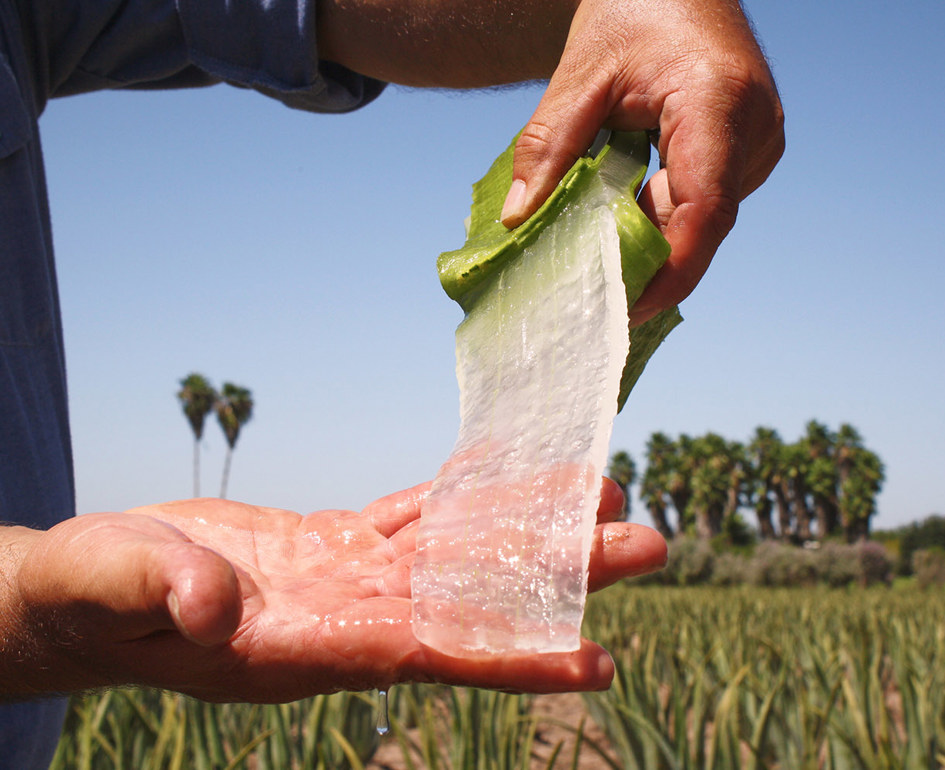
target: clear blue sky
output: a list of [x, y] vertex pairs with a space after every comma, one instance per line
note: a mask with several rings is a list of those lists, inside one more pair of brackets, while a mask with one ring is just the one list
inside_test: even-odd
[[[436, 255], [461, 244], [471, 185], [529, 117], [542, 91], [531, 87], [470, 95], [390, 89], [376, 104], [349, 116], [298, 114], [255, 94], [221, 86], [193, 92], [100, 94], [55, 101], [42, 118], [65, 319], [80, 511], [116, 510], [191, 494], [191, 434], [174, 396], [179, 379], [193, 370], [251, 388], [257, 408], [236, 449], [230, 488], [232, 498], [298, 510], [360, 507], [380, 495], [432, 477], [449, 452], [459, 424], [452, 337], [461, 313], [438, 288]], [[657, 353], [615, 425], [612, 449], [627, 449], [641, 462], [649, 433], [717, 433], [745, 440], [756, 425], [769, 425], [793, 441], [812, 417], [833, 426], [850, 421], [885, 462], [887, 478], [876, 526], [887, 527], [945, 510], [945, 147], [940, 137], [945, 121], [945, 6], [938, 0], [889, 3], [749, 2], [748, 6], [773, 65], [786, 107], [788, 151], [767, 185], [744, 203], [738, 223], [697, 292], [681, 306], [686, 320]], [[208, 425], [203, 450], [203, 492], [216, 494], [226, 444], [214, 423]]]

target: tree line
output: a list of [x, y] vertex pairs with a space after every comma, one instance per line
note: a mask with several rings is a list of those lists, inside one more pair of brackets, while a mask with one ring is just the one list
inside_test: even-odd
[[194, 497], [200, 497], [200, 446], [206, 417], [214, 411], [227, 443], [227, 452], [224, 461], [220, 497], [225, 499], [234, 448], [242, 428], [251, 418], [254, 404], [251, 391], [244, 387], [225, 382], [219, 392], [215, 389], [207, 378], [197, 373], [192, 373], [180, 381], [180, 388], [177, 395], [194, 436], [193, 473]]
[[673, 439], [661, 431], [652, 434], [646, 446], [646, 467], [641, 476], [632, 457], [625, 450], [613, 453], [607, 474], [624, 488], [629, 513], [630, 487], [639, 481], [639, 496], [659, 532], [668, 538], [687, 532], [706, 539], [747, 526], [743, 512], [749, 510], [759, 537], [801, 543], [840, 535], [850, 543], [867, 538], [885, 475], [880, 456], [866, 447], [856, 428], [844, 423], [835, 431], [817, 420], [810, 420], [799, 440], [786, 443], [772, 427], [757, 427], [748, 442], [733, 441], [711, 432], [697, 438], [683, 434]]

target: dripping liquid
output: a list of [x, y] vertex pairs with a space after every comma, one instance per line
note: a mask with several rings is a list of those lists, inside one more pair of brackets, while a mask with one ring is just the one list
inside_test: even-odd
[[378, 690], [378, 717], [376, 729], [379, 736], [383, 736], [387, 735], [390, 729], [388, 695], [388, 690]]

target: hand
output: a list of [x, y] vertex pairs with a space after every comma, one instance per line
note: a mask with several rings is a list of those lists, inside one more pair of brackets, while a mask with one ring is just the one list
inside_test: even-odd
[[773, 78], [737, 0], [580, 0], [562, 56], [539, 106], [517, 142], [512, 184], [501, 220], [509, 227], [517, 226], [538, 208], [574, 161], [587, 150], [599, 129], [660, 130], [659, 153], [665, 167], [651, 178], [639, 197], [641, 207], [664, 234], [672, 248], [671, 256], [631, 311], [634, 326], [685, 298], [700, 280], [722, 240], [734, 224], [740, 202], [768, 177], [784, 149], [783, 114]]
[[[19, 691], [7, 681], [7, 694], [59, 691], [133, 683], [172, 689], [212, 701], [283, 702], [332, 690], [382, 688], [407, 679], [516, 690], [570, 690], [607, 688], [614, 670], [605, 650], [585, 640], [579, 652], [517, 658], [452, 659], [421, 646], [412, 634], [409, 576], [421, 503], [429, 488], [428, 484], [378, 500], [362, 512], [328, 511], [305, 515], [220, 500], [191, 500], [136, 509], [123, 514], [90, 514], [71, 519], [46, 532], [29, 532], [16, 580], [24, 624], [32, 630], [32, 650], [15, 669], [24, 680]], [[613, 521], [622, 508], [622, 495], [614, 483], [605, 481], [591, 561], [590, 582], [593, 591], [624, 577], [658, 569], [665, 561], [665, 542], [652, 529]]]

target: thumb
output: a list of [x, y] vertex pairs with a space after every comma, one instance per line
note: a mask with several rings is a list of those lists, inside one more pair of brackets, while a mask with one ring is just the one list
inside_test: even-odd
[[52, 613], [77, 631], [80, 637], [105, 645], [140, 639], [159, 631], [176, 630], [191, 641], [204, 645], [220, 644], [235, 632], [243, 611], [239, 582], [231, 564], [216, 552], [193, 543], [177, 529], [149, 517], [130, 514], [87, 514], [63, 522], [42, 535], [20, 573], [20, 587], [28, 604], [38, 613]]
[[572, 87], [576, 79], [561, 73], [565, 63], [561, 63], [553, 76], [536, 110], [520, 134], [514, 150], [512, 182], [501, 213], [501, 222], [508, 228], [514, 228], [526, 221], [546, 200], [571, 166], [587, 151], [604, 121], [607, 113], [602, 100], [595, 100], [592, 92], [578, 92]]
[[541, 206], [576, 160], [586, 152], [603, 126], [623, 131], [652, 129], [659, 125], [660, 103], [636, 86], [631, 87], [630, 73], [635, 72], [634, 58], [638, 47], [632, 34], [617, 34], [626, 23], [626, 9], [620, 4], [582, 0], [574, 15], [563, 52], [538, 106], [518, 139], [514, 152], [512, 182], [501, 216], [502, 223], [509, 228], [519, 226]]
[[176, 630], [191, 641], [204, 646], [220, 644], [228, 640], [236, 630], [243, 614], [240, 586], [232, 565], [217, 553], [207, 548], [188, 543], [165, 547], [160, 554], [156, 554], [157, 568], [163, 574], [167, 587], [163, 604]]

